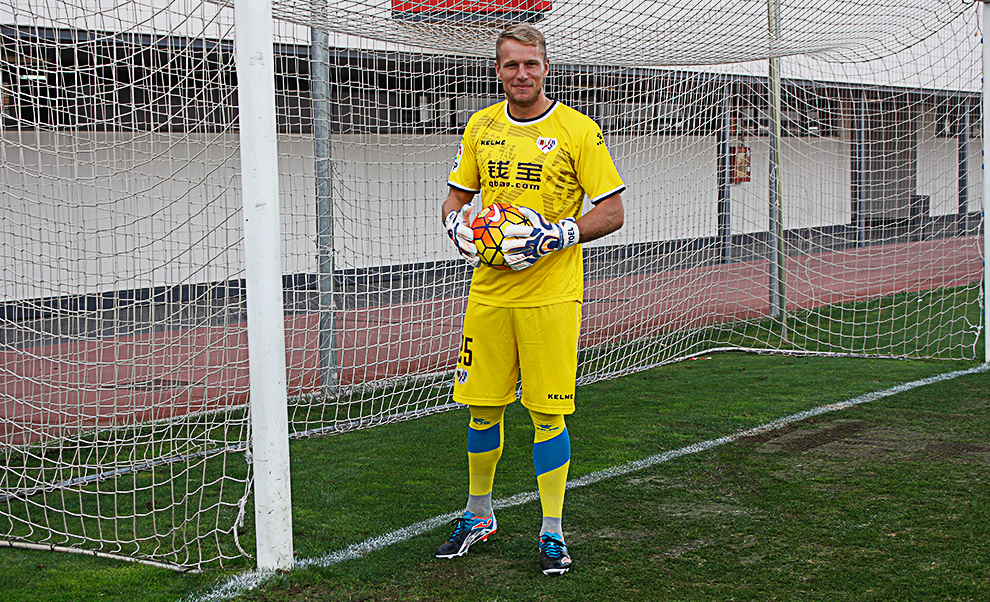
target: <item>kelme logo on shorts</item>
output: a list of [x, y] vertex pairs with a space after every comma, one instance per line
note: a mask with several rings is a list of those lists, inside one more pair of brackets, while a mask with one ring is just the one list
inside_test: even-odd
[[574, 394], [554, 394], [550, 393], [548, 396], [548, 400], [567, 400], [574, 399]]
[[455, 377], [458, 384], [463, 385], [467, 382], [469, 374], [468, 375], [468, 370], [461, 368], [457, 368], [455, 372]]

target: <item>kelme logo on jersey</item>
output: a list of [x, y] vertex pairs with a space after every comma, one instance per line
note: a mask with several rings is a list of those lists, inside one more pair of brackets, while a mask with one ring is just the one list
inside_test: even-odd
[[460, 144], [451, 171], [454, 172], [458, 171], [460, 165], [464, 150], [463, 144]]
[[558, 144], [558, 140], [556, 138], [540, 137], [537, 140], [537, 145], [540, 150], [544, 153], [548, 153], [552, 151], [556, 148]]
[[467, 382], [469, 374], [467, 369], [460, 368], [455, 369], [455, 377], [458, 384], [463, 385]]

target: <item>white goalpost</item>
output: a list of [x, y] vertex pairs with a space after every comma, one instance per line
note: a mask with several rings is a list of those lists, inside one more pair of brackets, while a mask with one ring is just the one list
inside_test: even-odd
[[0, 139], [0, 546], [38, 547], [131, 559], [184, 570], [250, 565], [269, 570], [292, 568], [290, 440], [377, 426], [452, 409], [450, 390], [470, 272], [443, 234], [437, 211], [467, 117], [502, 97], [492, 66], [494, 39], [507, 22], [532, 21], [548, 36], [550, 96], [596, 119], [628, 186], [624, 229], [584, 247], [585, 286], [578, 381], [587, 384], [721, 350], [832, 356], [973, 360], [989, 358], [985, 219], [990, 190], [983, 168], [987, 131], [988, 7], [955, 0], [763, 0], [751, 3], [716, 0], [329, 0], [305, 4], [286, 0], [134, 0], [124, 3], [0, 0]]
[[254, 477], [255, 515], [258, 568], [272, 570], [292, 569], [293, 558], [285, 350], [284, 312], [282, 294], [277, 135], [274, 80], [275, 72], [270, 0], [238, 0], [235, 4], [236, 43], [236, 65], [240, 89], [252, 91], [239, 97], [239, 118], [242, 195], [243, 200], [248, 349], [251, 400], [250, 407], [252, 434], [250, 445]]
[[[984, 265], [983, 286], [983, 313], [984, 362], [990, 363], [990, 315], [990, 267], [986, 259], [987, 250], [990, 249], [990, 230], [986, 226], [986, 220], [990, 212], [990, 178], [983, 176], [983, 216], [984, 221], [983, 234]], [[990, 114], [990, 84], [987, 77], [990, 72], [990, 49], [985, 42], [985, 39], [981, 39], [982, 59], [982, 110], [984, 115]], [[982, 123], [982, 138], [983, 142], [982, 155], [984, 159], [981, 166], [985, 173], [986, 167], [986, 158], [990, 149], [990, 120], [984, 119]], [[983, 0], [982, 13], [982, 30], [984, 37], [990, 26], [990, 7], [987, 0]]]

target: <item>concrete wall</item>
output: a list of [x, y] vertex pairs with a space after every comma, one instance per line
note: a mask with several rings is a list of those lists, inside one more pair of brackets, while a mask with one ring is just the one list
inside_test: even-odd
[[[0, 268], [3, 301], [214, 282], [242, 278], [243, 258], [239, 186], [239, 151], [235, 134], [174, 134], [15, 132], [2, 132], [0, 194], [3, 198]], [[333, 146], [334, 172], [335, 268], [354, 269], [455, 259], [440, 225], [439, 205], [446, 192], [446, 176], [458, 143], [457, 136], [365, 136], [336, 137]], [[714, 137], [657, 137], [609, 138], [609, 144], [629, 188], [624, 197], [628, 216], [623, 230], [590, 246], [714, 237], [717, 227], [717, 157]], [[785, 138], [782, 146], [784, 229], [846, 225], [850, 220], [850, 146], [840, 139]], [[279, 137], [284, 273], [316, 273], [316, 220], [312, 139], [304, 136]], [[957, 212], [957, 142], [953, 139], [931, 139], [918, 142], [917, 193], [931, 195], [931, 216]], [[752, 181], [729, 187], [733, 234], [768, 230], [768, 139], [748, 138], [752, 153]], [[970, 211], [978, 210], [982, 202], [981, 140], [970, 140]]]

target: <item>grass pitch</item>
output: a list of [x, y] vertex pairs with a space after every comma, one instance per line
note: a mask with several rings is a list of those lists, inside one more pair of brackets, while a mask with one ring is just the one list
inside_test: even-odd
[[[440, 562], [431, 553], [450, 531], [434, 519], [459, 511], [465, 501], [467, 480], [465, 409], [334, 436], [296, 440], [291, 443], [295, 549], [306, 567], [268, 579], [251, 591], [228, 587], [239, 569], [192, 574], [79, 555], [0, 548], [0, 595], [5, 601], [186, 600], [530, 601], [723, 600], [990, 600], [986, 563], [990, 553], [990, 443], [990, 371], [919, 387], [843, 410], [826, 413], [568, 490], [563, 527], [576, 568], [560, 579], [539, 573], [536, 534], [541, 520], [531, 456], [533, 430], [526, 410], [516, 403], [506, 414], [505, 448], [493, 493], [498, 500], [517, 500], [497, 509], [500, 531], [463, 558]], [[573, 447], [571, 480], [748, 430], [791, 415], [940, 374], [975, 367], [979, 362], [764, 356], [722, 352], [578, 388], [578, 412], [567, 419]], [[333, 554], [370, 540], [378, 542], [369, 553], [338, 562]], [[376, 540], [425, 521], [439, 526]]]
[[[538, 500], [499, 509], [500, 532], [462, 558], [444, 562], [432, 558], [433, 549], [448, 535], [446, 526], [392, 544], [359, 558], [309, 568], [273, 578], [235, 599], [260, 601], [335, 600], [766, 600], [990, 600], [985, 564], [990, 551], [990, 443], [990, 373], [984, 372], [918, 388], [849, 409], [828, 414], [568, 491], [563, 525], [576, 568], [561, 578], [544, 577], [537, 569], [536, 535], [541, 515]], [[579, 412], [568, 420], [573, 445], [572, 478], [751, 428], [788, 415], [975, 364], [955, 362], [774, 357], [719, 353], [579, 389]], [[317, 558], [348, 546], [461, 508], [466, 491], [465, 411], [454, 412], [338, 436], [295, 441], [292, 445], [295, 543], [300, 558]], [[0, 589], [5, 600], [211, 600], [230, 573], [192, 575], [75, 555], [0, 549]], [[496, 499], [536, 491], [531, 462], [532, 427], [522, 406], [507, 412], [506, 441], [495, 490]]]
[[[430, 557], [435, 546], [447, 536], [446, 527], [406, 540], [359, 558], [278, 577], [242, 597], [248, 600], [732, 600], [990, 600], [990, 587], [983, 566], [990, 550], [986, 490], [990, 480], [990, 373], [980, 373], [916, 389], [846, 410], [827, 414], [568, 492], [563, 526], [576, 568], [561, 578], [546, 578], [537, 570], [536, 533], [540, 522], [537, 500], [498, 511], [500, 531], [459, 560], [439, 561]], [[574, 450], [572, 477], [752, 427], [792, 413], [944, 371], [944, 362], [761, 357], [725, 353], [590, 387], [581, 396], [582, 410], [569, 421]], [[462, 441], [429, 444], [409, 461], [396, 448], [394, 468], [347, 462], [353, 471], [381, 471], [371, 491], [338, 491], [332, 505], [349, 508], [346, 524], [370, 537], [462, 506], [466, 476]], [[529, 418], [521, 408], [507, 414], [506, 445], [495, 490], [497, 499], [534, 488]], [[341, 547], [341, 524], [329, 518], [304, 526], [310, 541], [329, 540]], [[430, 418], [438, 435], [456, 434], [466, 425], [466, 411]], [[362, 448], [375, 436], [370, 432], [345, 444], [350, 452]], [[294, 495], [310, 488], [296, 480]], [[311, 475], [328, 475], [326, 464]], [[416, 422], [394, 430], [418, 429]]]

